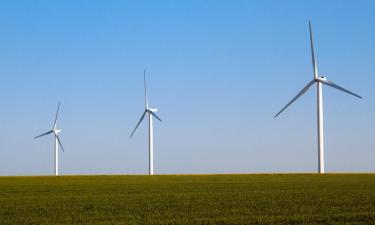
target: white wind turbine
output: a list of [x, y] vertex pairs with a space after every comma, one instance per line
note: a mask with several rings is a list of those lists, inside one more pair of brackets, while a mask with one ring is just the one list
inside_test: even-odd
[[276, 117], [279, 115], [289, 106], [297, 99], [307, 92], [312, 85], [316, 83], [317, 85], [317, 117], [318, 139], [318, 173], [324, 173], [324, 146], [323, 125], [323, 103], [322, 88], [323, 84], [327, 85], [334, 88], [352, 95], [361, 99], [362, 97], [348, 90], [347, 90], [340, 86], [333, 83], [333, 82], [329, 81], [323, 76], [319, 76], [315, 56], [313, 42], [313, 37], [310, 20], [309, 22], [310, 42], [311, 47], [312, 61], [314, 74], [314, 78], [283, 108], [274, 116]]
[[150, 108], [148, 104], [147, 87], [146, 81], [145, 70], [144, 71], [144, 83], [145, 101], [145, 108], [144, 112], [141, 117], [135, 128], [130, 136], [130, 138], [131, 138], [142, 121], [146, 115], [147, 114], [149, 121], [149, 128], [148, 132], [149, 138], [149, 175], [153, 175], [154, 174], [153, 155], [153, 116], [161, 122], [161, 119], [154, 113], [158, 112], [156, 108]]
[[62, 147], [61, 141], [59, 137], [59, 133], [62, 131], [56, 127], [58, 126], [56, 125], [59, 111], [60, 106], [60, 102], [59, 102], [53, 126], [51, 130], [47, 132], [42, 134], [35, 137], [33, 138], [38, 138], [53, 133], [54, 137], [54, 142], [55, 140], [54, 147], [54, 164], [55, 162], [54, 168], [55, 176], [57, 176], [59, 175], [58, 164], [58, 146], [59, 144], [61, 148], [64, 153], [63, 145]]

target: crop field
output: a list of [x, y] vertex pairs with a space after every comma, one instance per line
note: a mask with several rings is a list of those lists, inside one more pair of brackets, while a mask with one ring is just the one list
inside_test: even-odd
[[40, 225], [63, 224], [244, 224], [375, 224], [375, 174], [333, 174], [323, 175], [301, 174], [265, 174], [261, 175], [168, 175], [146, 176], [72, 176], [50, 177], [0, 177], [0, 225], [17, 224], [36, 224]]

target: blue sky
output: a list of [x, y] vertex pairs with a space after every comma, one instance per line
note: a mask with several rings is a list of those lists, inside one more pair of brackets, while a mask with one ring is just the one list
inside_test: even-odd
[[308, 20], [312, 21], [319, 72], [335, 82], [363, 96], [361, 100], [329, 88], [324, 88], [326, 172], [375, 172], [375, 147], [373, 138], [375, 123], [375, 62], [375, 1], [200, 1], [0, 1], [0, 175], [47, 175], [53, 172], [53, 137], [34, 140], [34, 136], [51, 128], [59, 98], [61, 102], [61, 112], [58, 124], [62, 130], [61, 137], [66, 151], [60, 155], [60, 166], [62, 174], [147, 174], [148, 157], [146, 133], [147, 123], [143, 124], [132, 139], [128, 138], [143, 111], [143, 69], [147, 70], [151, 105], [158, 108], [162, 123], [155, 122], [155, 173], [251, 173], [274, 172], [317, 172], [316, 103], [315, 89], [311, 90], [276, 119], [272, 118], [313, 76], [309, 47]]

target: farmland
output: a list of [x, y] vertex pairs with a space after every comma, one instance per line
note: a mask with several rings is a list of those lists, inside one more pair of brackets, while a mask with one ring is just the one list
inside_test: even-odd
[[17, 224], [126, 224], [375, 224], [375, 174], [330, 174], [324, 175], [302, 174], [260, 174], [258, 175], [168, 175], [146, 176], [72, 176], [50, 177], [0, 177], [0, 225]]

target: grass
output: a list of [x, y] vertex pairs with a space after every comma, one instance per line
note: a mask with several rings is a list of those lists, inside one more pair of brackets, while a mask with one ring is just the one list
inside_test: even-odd
[[36, 224], [40, 225], [65, 224], [199, 224], [375, 224], [375, 174], [336, 174], [322, 175], [300, 174], [270, 174], [266, 175], [175, 175], [153, 176], [73, 176], [51, 177], [0, 177], [0, 225], [17, 224]]

